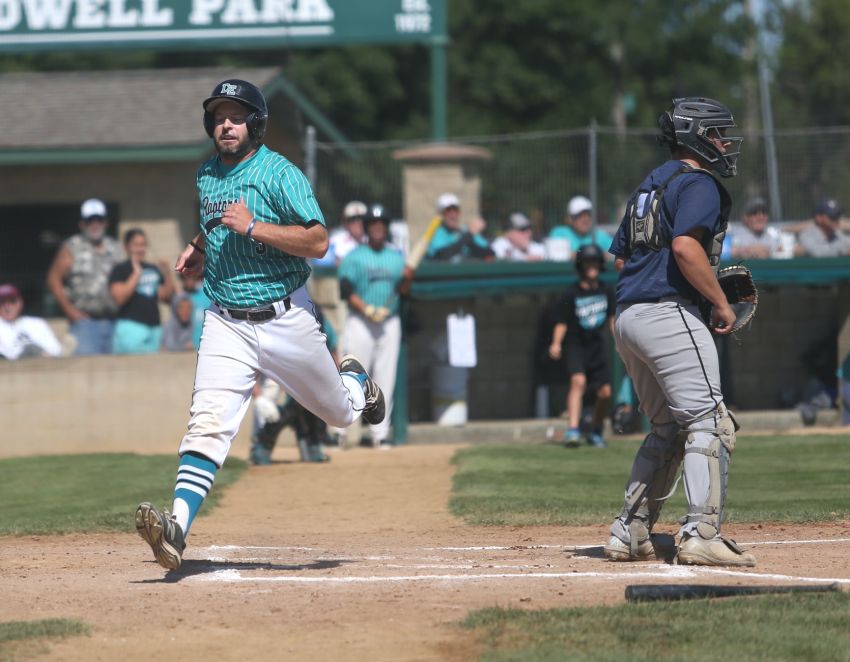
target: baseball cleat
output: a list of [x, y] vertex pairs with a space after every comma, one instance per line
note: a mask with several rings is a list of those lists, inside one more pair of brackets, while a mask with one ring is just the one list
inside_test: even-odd
[[588, 445], [595, 448], [607, 448], [607, 445], [602, 434], [598, 432], [592, 432], [588, 434], [586, 440]]
[[636, 549], [632, 550], [629, 543], [624, 542], [615, 536], [612, 536], [609, 541], [604, 547], [605, 556], [612, 561], [632, 561], [655, 560], [656, 556], [654, 546], [649, 538], [639, 542]]
[[578, 448], [580, 444], [580, 433], [578, 429], [568, 429], [565, 433], [563, 443], [568, 448]]
[[380, 388], [376, 385], [360, 362], [354, 356], [349, 354], [343, 357], [340, 362], [340, 373], [353, 373], [363, 387], [365, 398], [365, 406], [361, 415], [363, 420], [370, 425], [375, 425], [383, 421], [385, 414], [385, 403], [384, 396]]
[[699, 536], [692, 536], [684, 535], [677, 556], [678, 563], [685, 564], [708, 566], [741, 566], [752, 567], [756, 565], [756, 560], [754, 556], [741, 550], [734, 541], [718, 535], [709, 541]]
[[169, 570], [177, 570], [182, 563], [182, 554], [185, 549], [184, 534], [175, 517], [166, 510], [160, 512], [151, 503], [145, 502], [138, 506], [135, 515], [135, 524], [137, 532], [150, 546], [158, 563], [163, 567]]

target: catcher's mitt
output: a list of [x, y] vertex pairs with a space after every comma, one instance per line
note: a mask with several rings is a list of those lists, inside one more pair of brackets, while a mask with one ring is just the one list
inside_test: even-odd
[[717, 274], [718, 281], [728, 301], [736, 315], [736, 319], [732, 329], [733, 333], [739, 330], [751, 321], [756, 311], [758, 300], [758, 291], [749, 269], [741, 265], [735, 265], [720, 269]]

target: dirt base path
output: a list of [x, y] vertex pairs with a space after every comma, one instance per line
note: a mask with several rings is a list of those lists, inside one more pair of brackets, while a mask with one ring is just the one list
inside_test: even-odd
[[330, 464], [310, 465], [287, 461], [249, 471], [212, 515], [195, 521], [181, 570], [167, 574], [153, 562], [149, 549], [135, 534], [0, 538], [0, 621], [74, 617], [93, 625], [93, 635], [51, 644], [50, 658], [69, 660], [202, 659], [229, 660], [467, 660], [476, 658], [476, 641], [456, 625], [470, 609], [491, 606], [538, 608], [622, 602], [627, 583], [716, 583], [720, 584], [811, 583], [841, 580], [850, 586], [850, 524], [728, 527], [727, 533], [758, 555], [757, 568], [736, 570], [687, 568], [659, 563], [612, 564], [603, 559], [601, 547], [608, 527], [487, 528], [466, 526], [447, 513], [454, 446], [406, 446], [389, 452], [358, 450], [335, 453]]

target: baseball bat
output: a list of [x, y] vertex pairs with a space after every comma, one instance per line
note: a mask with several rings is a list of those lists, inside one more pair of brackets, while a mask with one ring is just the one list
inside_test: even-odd
[[784, 585], [762, 586], [730, 586], [699, 584], [662, 584], [628, 585], [625, 590], [625, 599], [630, 602], [672, 601], [691, 599], [722, 597], [733, 597], [746, 595], [813, 592], [811, 593], [839, 592], [841, 588], [837, 582], [826, 585]]
[[406, 260], [406, 266], [412, 270], [416, 269], [424, 257], [430, 242], [434, 234], [442, 222], [441, 216], [437, 215], [430, 222], [424, 233], [417, 241], [411, 249]]

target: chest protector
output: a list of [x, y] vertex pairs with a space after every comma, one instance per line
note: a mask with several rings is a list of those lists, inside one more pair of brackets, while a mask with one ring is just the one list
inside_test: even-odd
[[693, 168], [685, 164], [659, 186], [648, 191], [638, 191], [631, 199], [627, 208], [629, 247], [630, 255], [637, 247], [645, 247], [653, 251], [658, 251], [662, 248], [670, 248], [672, 241], [670, 230], [661, 220], [661, 210], [664, 203], [663, 196], [670, 183], [679, 176], [688, 173], [705, 173], [717, 187], [721, 201], [717, 229], [713, 235], [707, 235], [703, 240], [703, 246], [710, 264], [716, 271], [719, 266], [722, 247], [728, 225], [729, 214], [731, 210], [731, 198], [723, 185], [706, 170]]

